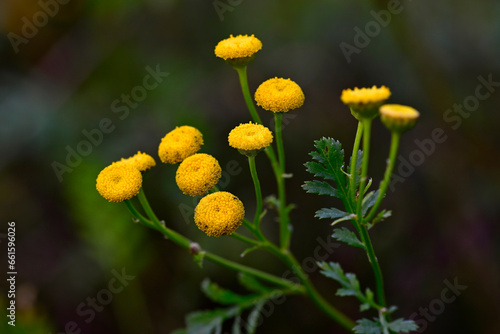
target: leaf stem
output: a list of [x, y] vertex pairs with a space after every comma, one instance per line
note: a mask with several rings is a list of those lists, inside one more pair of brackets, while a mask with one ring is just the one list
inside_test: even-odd
[[253, 221], [255, 228], [260, 229], [260, 221], [261, 221], [260, 217], [262, 212], [263, 202], [261, 188], [260, 183], [257, 172], [255, 161], [255, 155], [250, 155], [252, 156], [248, 156], [249, 167], [254, 185], [256, 197], [256, 207], [254, 219]]
[[254, 121], [255, 122], [259, 124], [263, 124], [257, 112], [250, 94], [248, 83], [247, 74], [247, 66], [234, 66], [236, 67], [232, 67], [237, 71], [244, 98], [250, 113]]
[[360, 144], [363, 131], [363, 123], [358, 121], [358, 125], [355, 139], [351, 158], [350, 175], [350, 198], [353, 208], [356, 201], [356, 191], [355, 178], [357, 166], [357, 158]]

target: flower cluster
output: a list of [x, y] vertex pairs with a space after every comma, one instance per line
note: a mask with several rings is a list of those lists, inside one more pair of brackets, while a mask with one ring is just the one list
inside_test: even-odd
[[180, 190], [185, 194], [192, 196], [202, 195], [205, 194], [217, 184], [221, 176], [221, 168], [217, 160], [213, 156], [202, 153], [197, 153], [185, 159], [179, 166], [176, 173], [176, 182]]
[[236, 196], [228, 192], [221, 191], [208, 195], [201, 199], [195, 210], [194, 218], [195, 222], [199, 229], [206, 233], [209, 236], [213, 236], [218, 237], [232, 234], [241, 224], [245, 216], [245, 212], [243, 204]]
[[228, 61], [232, 65], [239, 66], [246, 66], [252, 61], [255, 55], [262, 47], [262, 42], [253, 35], [249, 36], [247, 35], [239, 35], [235, 37], [231, 34], [230, 37], [219, 42], [214, 51], [216, 56]]
[[189, 126], [180, 126], [166, 134], [162, 139], [158, 149], [158, 155], [163, 163], [175, 164], [183, 161], [183, 160], [199, 151], [204, 142], [202, 133], [196, 128]]
[[300, 86], [290, 79], [279, 78], [275, 77], [264, 82], [258, 87], [255, 93], [255, 99], [258, 105], [264, 109], [275, 113], [280, 112], [286, 112], [300, 107], [304, 104], [305, 97]]
[[244, 152], [243, 153], [261, 150], [269, 146], [272, 142], [273, 136], [270, 130], [262, 125], [250, 122], [245, 124], [241, 124], [233, 129], [228, 136], [228, 141], [230, 146], [239, 150]]

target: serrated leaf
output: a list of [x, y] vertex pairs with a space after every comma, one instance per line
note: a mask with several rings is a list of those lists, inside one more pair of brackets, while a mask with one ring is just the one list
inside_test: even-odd
[[381, 328], [379, 323], [368, 319], [361, 319], [357, 321], [357, 325], [353, 328], [353, 331], [358, 334], [381, 334]]
[[355, 274], [351, 273], [344, 274], [344, 272], [340, 265], [340, 264], [332, 262], [329, 263], [321, 262], [317, 265], [322, 269], [321, 273], [325, 276], [333, 279], [340, 283], [342, 287], [337, 290], [337, 295], [342, 296], [357, 296], [359, 300], [364, 297], [360, 289], [359, 281], [357, 279]]
[[332, 171], [328, 170], [328, 168], [321, 164], [316, 162], [308, 162], [304, 165], [306, 166], [306, 171], [312, 174], [316, 177], [318, 177], [322, 178], [326, 180], [334, 181], [335, 177]]
[[314, 180], [312, 181], [306, 181], [304, 185], [301, 187], [308, 193], [314, 193], [320, 195], [328, 195], [333, 197], [340, 198], [339, 194], [335, 188], [328, 183], [329, 182], [323, 181]]
[[201, 285], [201, 289], [208, 298], [215, 302], [222, 304], [228, 305], [241, 304], [250, 300], [255, 296], [243, 296], [235, 293], [229, 290], [221, 288], [220, 286], [212, 282], [208, 279], [204, 279]]
[[381, 190], [376, 190], [378, 191], [373, 191], [368, 193], [363, 199], [362, 204], [362, 215], [365, 216], [368, 209], [374, 205], [378, 197], [379, 191]]
[[346, 212], [335, 208], [323, 208], [317, 211], [316, 212], [315, 217], [319, 218], [320, 219], [334, 219], [344, 217], [350, 214]]
[[186, 332], [188, 334], [199, 334], [201, 333], [205, 334], [220, 333], [224, 320], [231, 318], [235, 316], [239, 313], [239, 307], [231, 307], [233, 308], [222, 309], [218, 309], [206, 311], [202, 311], [191, 313], [187, 315], [186, 320], [187, 325]]
[[411, 331], [414, 331], [418, 329], [418, 327], [413, 320], [406, 320], [402, 318], [400, 318], [395, 320], [388, 324], [388, 328], [392, 331], [394, 331], [398, 333], [403, 332], [403, 333], [407, 333]]
[[247, 334], [254, 334], [258, 325], [258, 322], [261, 310], [264, 305], [266, 301], [262, 301], [255, 306], [250, 313], [247, 320], [246, 331]]
[[357, 296], [357, 292], [355, 290], [351, 289], [339, 288], [336, 293], [336, 295], [341, 296]]
[[345, 227], [343, 227], [339, 229], [334, 229], [334, 234], [333, 232], [332, 237], [339, 241], [346, 243], [349, 245], [360, 248], [365, 249], [365, 247], [363, 243], [357, 238], [356, 234]]
[[350, 214], [346, 216], [338, 219], [331, 223], [332, 227], [333, 226], [343, 221], [352, 220], [356, 218], [356, 214]]
[[380, 222], [388, 218], [392, 215], [392, 211], [388, 210], [381, 210], [377, 215], [372, 221], [372, 226], [379, 222]]
[[244, 273], [240, 273], [238, 276], [239, 283], [244, 287], [250, 291], [259, 293], [260, 294], [264, 294], [273, 291], [273, 289], [264, 285], [254, 277], [250, 275], [248, 275]]

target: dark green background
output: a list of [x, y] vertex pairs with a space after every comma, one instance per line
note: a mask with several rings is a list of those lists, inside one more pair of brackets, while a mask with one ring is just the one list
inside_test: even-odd
[[[401, 1], [401, 13], [391, 15], [389, 24], [378, 25], [370, 11], [388, 10], [387, 1], [223, 1], [231, 8], [219, 15], [212, 1], [147, 0], [73, 0], [59, 7], [56, 14], [16, 53], [8, 38], [22, 33], [23, 17], [30, 19], [42, 9], [36, 1], [7, 0], [0, 4], [1, 39], [0, 44], [0, 232], [6, 233], [8, 220], [17, 222], [17, 327], [8, 329], [2, 312], [1, 333], [62, 333], [67, 322], [75, 321], [83, 333], [168, 333], [183, 326], [185, 313], [214, 306], [198, 290], [204, 277], [241, 292], [233, 272], [208, 263], [201, 270], [187, 253], [155, 233], [132, 223], [124, 205], [107, 203], [95, 190], [95, 179], [102, 167], [141, 150], [156, 157], [160, 138], [177, 125], [194, 125], [204, 133], [203, 152], [213, 154], [229, 174], [227, 164], [235, 160], [241, 168], [233, 168], [225, 189], [239, 195], [252, 215], [253, 189], [245, 159], [227, 145], [227, 134], [236, 125], [249, 121], [235, 71], [212, 54], [216, 43], [232, 34], [254, 34], [264, 43], [248, 73], [252, 94], [261, 82], [274, 76], [291, 78], [303, 88], [306, 98], [304, 106], [289, 115], [284, 131], [288, 171], [295, 175], [288, 183], [289, 201], [298, 205], [291, 217], [295, 228], [291, 245], [299, 260], [312, 256], [319, 238], [325, 239], [332, 229], [327, 222], [314, 219], [316, 209], [339, 204], [328, 199], [306, 194], [300, 187], [309, 178], [303, 166], [316, 138], [332, 136], [350, 152], [357, 123], [339, 99], [342, 89], [385, 84], [392, 90], [391, 102], [411, 105], [420, 111], [421, 118], [415, 129], [402, 136], [400, 159], [415, 160], [421, 150], [415, 141], [429, 142], [435, 129], [442, 129], [444, 142], [435, 144], [418, 166], [386, 196], [385, 206], [393, 210], [393, 217], [372, 230], [373, 240], [384, 273], [389, 303], [399, 305], [397, 316], [407, 317], [440, 299], [447, 279], [468, 287], [433, 320], [428, 322], [424, 333], [499, 333], [500, 149], [499, 86], [466, 117], [446, 111], [473, 98], [481, 76], [500, 82], [500, 3], [493, 1]], [[181, 213], [193, 208], [193, 200], [181, 194], [175, 184], [175, 167], [159, 164], [149, 174], [143, 185], [156, 212], [171, 227], [200, 242], [205, 248], [238, 260], [242, 246], [230, 238], [207, 238]], [[278, 306], [257, 331], [261, 333], [341, 333], [340, 329], [306, 300], [297, 296]], [[65, 164], [68, 146], [74, 149], [85, 137], [81, 131], [96, 129], [103, 118], [110, 118], [115, 128], [59, 182], [52, 166], [55, 161]], [[142, 83], [147, 67], [159, 67], [170, 75], [123, 119], [111, 109], [112, 102]], [[88, 325], [75, 309], [89, 297], [95, 297], [122, 268], [135, 277]], [[341, 262], [346, 270], [357, 272], [363, 285], [374, 286], [366, 256], [360, 251], [341, 246], [328, 259]], [[378, 120], [374, 122], [370, 173], [376, 186], [382, 176], [389, 144], [389, 134]], [[354, 299], [334, 297], [336, 284], [315, 272], [310, 275], [322, 292], [355, 319], [359, 316]], [[379, 28], [347, 61], [340, 47], [342, 42], [355, 46], [356, 27], [363, 31], [371, 25]], [[240, 261], [280, 274], [286, 269], [265, 254], [254, 252]], [[256, 159], [266, 196], [276, 191], [270, 167], [263, 154]], [[5, 311], [6, 239], [1, 238], [1, 305]], [[268, 235], [276, 234], [276, 224], [270, 214], [265, 222]], [[261, 112], [267, 126], [271, 116]]]

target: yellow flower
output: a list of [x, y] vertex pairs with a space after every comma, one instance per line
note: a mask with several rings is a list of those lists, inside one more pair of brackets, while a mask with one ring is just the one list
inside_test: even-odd
[[263, 109], [274, 112], [286, 112], [300, 107], [303, 105], [305, 98], [300, 86], [290, 79], [277, 78], [275, 77], [264, 82], [258, 87], [255, 93], [255, 99], [258, 105], [262, 107]]
[[251, 36], [245, 35], [239, 35], [235, 37], [230, 34], [230, 38], [220, 41], [215, 48], [215, 55], [225, 60], [242, 60], [253, 57], [262, 47], [261, 41], [252, 35]]
[[380, 107], [381, 120], [386, 127], [390, 130], [396, 132], [402, 133], [406, 131], [411, 129], [415, 124], [419, 116], [419, 112], [413, 108], [408, 106], [396, 104], [385, 104]]
[[135, 167], [140, 171], [142, 172], [147, 170], [155, 166], [156, 164], [154, 158], [147, 154], [139, 151], [135, 155], [126, 159], [123, 158], [119, 161], [122, 162], [128, 163]]
[[347, 89], [342, 91], [341, 98], [342, 102], [350, 107], [353, 114], [357, 119], [364, 118], [373, 118], [378, 115], [378, 107], [390, 97], [391, 93], [387, 87], [383, 86], [379, 88], [374, 85], [372, 88], [361, 88]]
[[235, 196], [228, 192], [216, 192], [206, 196], [200, 200], [195, 210], [194, 218], [195, 222], [199, 229], [206, 233], [209, 236], [213, 236], [218, 237], [232, 234], [241, 224], [244, 218], [245, 214], [243, 203]]
[[179, 166], [176, 173], [176, 182], [180, 190], [185, 194], [192, 196], [202, 195], [206, 193], [217, 184], [221, 176], [221, 168], [217, 160], [213, 156], [202, 153], [198, 153], [186, 158]]
[[182, 127], [177, 127], [163, 137], [159, 146], [158, 154], [162, 162], [171, 164], [175, 164], [180, 162], [199, 151], [203, 143], [203, 137], [201, 132], [196, 128], [189, 126], [180, 126]]
[[103, 197], [110, 202], [121, 202], [137, 195], [142, 185], [142, 175], [140, 171], [131, 164], [123, 162], [116, 162], [102, 170], [99, 174], [96, 181], [96, 188], [101, 195]]
[[245, 124], [241, 124], [233, 129], [229, 134], [228, 139], [229, 145], [232, 147], [242, 151], [252, 151], [259, 150], [263, 149], [271, 144], [273, 139], [273, 136], [270, 130], [266, 127], [260, 124], [255, 124], [251, 122]]

